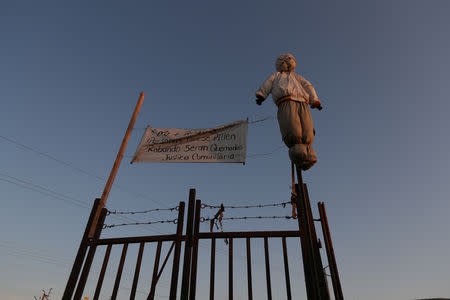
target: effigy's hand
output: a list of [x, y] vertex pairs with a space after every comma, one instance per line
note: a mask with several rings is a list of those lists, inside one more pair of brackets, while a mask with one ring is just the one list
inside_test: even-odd
[[259, 98], [259, 96], [256, 100], [256, 104], [259, 105], [261, 105], [264, 100], [263, 98]]
[[319, 111], [323, 109], [323, 108], [320, 101], [318, 99], [316, 102], [311, 105], [311, 108], [315, 109], [313, 108], [315, 108], [319, 110]]

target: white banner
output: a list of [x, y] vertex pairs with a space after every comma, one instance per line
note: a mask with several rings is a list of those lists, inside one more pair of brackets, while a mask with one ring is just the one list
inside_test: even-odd
[[248, 127], [248, 121], [244, 120], [231, 123], [214, 128], [202, 129], [164, 129], [147, 127], [145, 132], [137, 149], [134, 157], [131, 162], [156, 162], [179, 163], [245, 163], [246, 155], [246, 142]]

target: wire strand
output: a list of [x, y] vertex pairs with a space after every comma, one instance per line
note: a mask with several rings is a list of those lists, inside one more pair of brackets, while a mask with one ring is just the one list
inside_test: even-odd
[[[54, 156], [44, 152], [36, 148], [29, 146], [17, 141], [2, 135], [0, 135], [0, 139], [1, 138], [24, 149], [45, 157], [58, 163], [74, 170], [85, 175], [92, 177], [104, 182], [106, 178], [98, 175], [90, 171], [87, 171], [74, 165], [70, 163], [57, 158]], [[149, 200], [156, 203], [164, 206], [165, 204], [154, 199], [152, 199], [147, 196], [115, 183], [113, 187], [127, 192], [133, 195], [142, 199]]]

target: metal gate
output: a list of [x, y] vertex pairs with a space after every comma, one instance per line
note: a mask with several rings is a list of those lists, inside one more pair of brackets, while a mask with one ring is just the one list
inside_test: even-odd
[[[179, 295], [182, 300], [195, 300], [196, 293], [199, 239], [211, 240], [209, 282], [209, 299], [213, 300], [215, 296], [216, 250], [216, 239], [228, 239], [228, 298], [233, 300], [233, 241], [237, 239], [244, 239], [246, 243], [247, 283], [248, 299], [253, 299], [251, 256], [251, 239], [263, 239], [264, 245], [264, 252], [267, 298], [272, 300], [272, 289], [268, 241], [272, 238], [281, 238], [284, 267], [286, 295], [288, 300], [302, 298], [297, 295], [292, 296], [286, 238], [300, 238], [307, 294], [309, 299], [318, 300], [331, 300], [328, 290], [327, 282], [319, 251], [319, 245], [312, 216], [306, 184], [299, 184], [297, 188], [296, 202], [299, 230], [287, 231], [218, 232], [200, 232], [201, 212], [202, 205], [201, 200], [196, 200], [196, 190], [190, 189], [185, 233], [183, 234], [185, 203], [180, 201], [178, 209], [177, 229], [175, 234], [164, 235], [112, 238], [100, 238], [107, 212], [106, 208], [100, 208], [100, 199], [95, 200], [78, 252], [63, 295], [63, 300], [81, 299], [87, 282], [93, 260], [98, 246], [106, 246], [106, 251], [98, 278], [90, 278], [97, 281], [92, 299], [98, 300], [100, 295], [112, 247], [122, 246], [120, 259], [112, 291], [108, 291], [111, 296], [110, 300], [116, 300], [118, 293], [128, 246], [132, 244], [139, 244], [139, 248], [129, 300], [135, 299], [140, 273], [145, 244], [150, 243], [157, 243], [151, 283], [147, 299], [155, 299], [155, 292], [158, 282], [167, 263], [171, 256], [173, 261], [172, 266], [169, 299], [176, 300], [179, 283], [181, 248], [184, 244], [184, 252]], [[319, 202], [319, 210], [332, 280], [334, 293], [334, 299], [339, 300], [343, 298], [327, 221], [324, 204]], [[100, 217], [93, 236], [89, 239], [89, 233], [93, 224], [94, 217], [100, 209]], [[170, 248], [160, 267], [162, 243], [170, 243]]]

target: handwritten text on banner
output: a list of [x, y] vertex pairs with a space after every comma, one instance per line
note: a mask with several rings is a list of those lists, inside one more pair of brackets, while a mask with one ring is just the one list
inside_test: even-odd
[[231, 123], [214, 128], [202, 129], [163, 129], [147, 127], [132, 162], [150, 162], [203, 163], [245, 163], [246, 155], [246, 142], [248, 126], [248, 122], [245, 120]]

